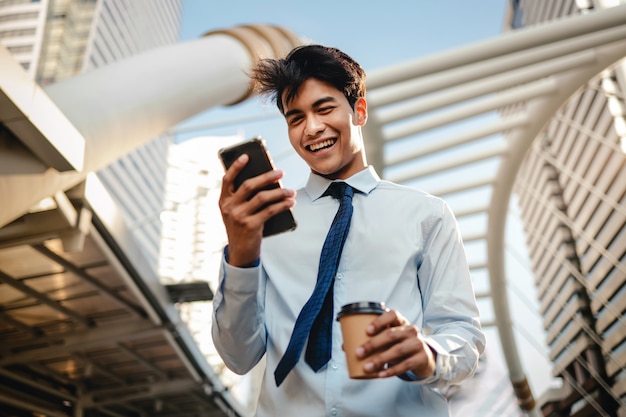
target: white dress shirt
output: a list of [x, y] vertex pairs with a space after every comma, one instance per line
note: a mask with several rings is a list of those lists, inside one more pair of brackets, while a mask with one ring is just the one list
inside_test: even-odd
[[266, 366], [256, 416], [261, 417], [293, 416], [304, 417], [334, 416], [349, 417], [383, 416], [387, 417], [420, 416], [436, 417], [449, 415], [447, 400], [435, 388], [458, 383], [472, 375], [485, 344], [466, 258], [456, 219], [443, 200], [412, 188], [381, 180], [371, 166], [345, 181], [356, 190], [353, 200], [354, 210], [351, 225], [334, 283], [334, 315], [346, 304], [361, 301], [382, 301], [390, 308], [398, 311], [421, 330], [427, 342], [437, 353], [436, 370], [433, 376], [420, 380], [411, 374], [406, 376], [412, 383], [397, 377], [368, 380], [352, 380], [348, 376], [339, 323], [333, 320], [332, 359], [317, 373], [313, 372], [302, 357], [278, 389], [275, 384], [274, 371], [288, 344], [296, 318], [315, 287], [321, 247], [340, 202], [329, 196], [321, 197], [331, 181], [312, 173], [305, 187], [298, 191], [294, 214], [298, 223], [297, 230], [263, 239], [259, 267], [235, 268], [223, 260], [219, 285], [214, 298], [213, 337], [216, 348], [229, 369], [241, 374], [248, 372], [266, 354]]

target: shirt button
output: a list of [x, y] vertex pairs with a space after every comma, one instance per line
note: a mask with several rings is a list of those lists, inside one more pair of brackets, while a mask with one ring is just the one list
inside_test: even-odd
[[334, 406], [330, 411], [332, 415], [337, 415], [337, 410]]
[[331, 366], [333, 370], [337, 370], [338, 369], [338, 365], [337, 364], [333, 362]]
[[337, 273], [336, 275], [336, 279], [341, 280], [343, 278], [343, 274], [341, 273]]

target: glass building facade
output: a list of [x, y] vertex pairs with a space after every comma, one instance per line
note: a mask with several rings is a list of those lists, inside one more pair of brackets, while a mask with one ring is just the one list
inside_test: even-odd
[[[626, 382], [626, 323], [623, 318], [626, 307], [626, 158], [624, 147], [624, 98], [626, 91], [626, 72], [624, 62], [618, 62], [593, 78], [564, 104], [535, 141], [518, 175], [515, 187], [536, 282], [537, 293], [546, 331], [550, 358], [553, 363], [553, 375], [561, 379], [562, 387], [546, 394], [539, 400], [544, 416], [625, 416]], [[515, 21], [531, 27], [566, 15], [592, 12], [594, 8], [610, 7], [621, 2], [561, 1], [514, 1]]]
[[[1, 0], [0, 5], [0, 41], [12, 54], [15, 60], [27, 70], [30, 76], [44, 88], [56, 82], [151, 49], [178, 42], [183, 0]], [[167, 151], [172, 140], [168, 135], [157, 137], [151, 142], [100, 171], [98, 175], [123, 211], [128, 226], [152, 265], [158, 264], [161, 229], [160, 215], [164, 202]]]

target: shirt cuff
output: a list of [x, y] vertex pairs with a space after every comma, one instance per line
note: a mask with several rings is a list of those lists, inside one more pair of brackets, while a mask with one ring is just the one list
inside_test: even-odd
[[433, 352], [437, 354], [435, 365], [435, 369], [432, 375], [428, 376], [429, 377], [424, 378], [417, 376], [414, 372], [410, 371], [403, 374], [398, 375], [397, 377], [405, 381], [410, 382], [416, 382], [422, 384], [428, 384], [437, 380], [438, 376], [438, 371], [440, 366], [439, 363], [440, 354], [438, 350], [429, 342], [428, 344]]
[[412, 382], [417, 382], [421, 384], [427, 384], [433, 382], [437, 379], [437, 370], [435, 367], [435, 370], [432, 375], [426, 378], [422, 378], [418, 376], [411, 371], [409, 371], [403, 374], [397, 376], [399, 378], [405, 381]]
[[[224, 248], [223, 252], [224, 254], [224, 258], [227, 264], [229, 262], [228, 251], [228, 246], [227, 244]], [[253, 262], [253, 264], [248, 267], [251, 268], [258, 267], [260, 264], [260, 259], [257, 259], [257, 260]]]
[[228, 257], [227, 248], [225, 248], [222, 262], [222, 266], [224, 275], [221, 284], [222, 288], [241, 293], [255, 293], [258, 291], [259, 283], [260, 260], [256, 261], [254, 266], [242, 268], [231, 265], [228, 262]]

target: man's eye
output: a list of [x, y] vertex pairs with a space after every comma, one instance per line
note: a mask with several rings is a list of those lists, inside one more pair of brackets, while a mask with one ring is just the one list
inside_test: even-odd
[[319, 112], [323, 114], [329, 113], [329, 112], [333, 110], [334, 107], [333, 106], [329, 106], [327, 107], [323, 107], [319, 109]]
[[289, 125], [293, 125], [298, 123], [298, 122], [302, 120], [302, 117], [300, 116], [294, 116], [288, 120]]

